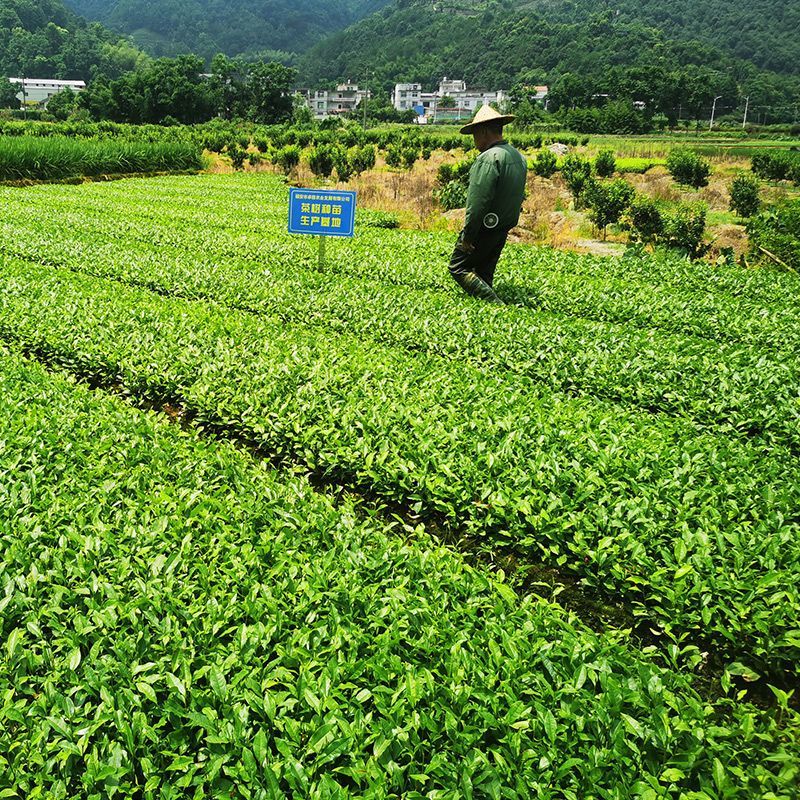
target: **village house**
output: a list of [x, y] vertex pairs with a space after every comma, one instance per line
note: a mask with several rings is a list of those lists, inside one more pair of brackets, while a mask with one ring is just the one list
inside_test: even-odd
[[37, 78], [9, 78], [10, 83], [19, 85], [20, 90], [17, 96], [20, 103], [35, 104], [46, 106], [48, 101], [62, 90], [68, 88], [76, 93], [86, 89], [85, 81], [47, 79]]
[[338, 85], [334, 91], [302, 89], [298, 91], [305, 100], [315, 119], [319, 120], [335, 115], [345, 114], [353, 111], [360, 106], [363, 101], [370, 98], [370, 92], [349, 81]]
[[[508, 93], [502, 90], [490, 92], [468, 88], [463, 80], [456, 80], [443, 77], [435, 92], [424, 92], [420, 83], [396, 83], [392, 96], [392, 105], [399, 111], [414, 110], [417, 114], [417, 121], [422, 124], [447, 120], [458, 120], [472, 116], [482, 105], [489, 104], [504, 105], [508, 100]], [[547, 87], [536, 87], [545, 89], [545, 96]]]

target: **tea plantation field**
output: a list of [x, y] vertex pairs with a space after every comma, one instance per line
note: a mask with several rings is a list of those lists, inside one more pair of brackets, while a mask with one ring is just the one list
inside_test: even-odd
[[315, 242], [286, 234], [287, 189], [272, 176], [244, 174], [131, 180], [105, 184], [0, 189], [0, 752], [0, 798], [563, 798], [567, 800], [797, 798], [800, 775], [800, 480], [800, 276], [644, 256], [609, 260], [510, 245], [498, 270], [497, 290], [508, 306], [486, 306], [461, 294], [445, 272], [452, 236], [380, 229], [376, 216], [361, 211], [355, 240], [330, 242], [325, 266], [318, 268]]

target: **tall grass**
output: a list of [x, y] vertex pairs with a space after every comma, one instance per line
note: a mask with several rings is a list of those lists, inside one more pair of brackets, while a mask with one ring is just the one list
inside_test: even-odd
[[60, 136], [43, 138], [27, 136], [14, 137], [0, 136], [0, 180], [48, 180], [108, 174], [199, 170], [204, 166], [200, 147], [184, 142], [146, 142], [111, 140], [83, 140]]

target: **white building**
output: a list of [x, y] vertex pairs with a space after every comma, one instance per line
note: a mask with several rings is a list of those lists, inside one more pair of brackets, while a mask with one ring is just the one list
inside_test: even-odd
[[335, 91], [321, 90], [300, 90], [315, 119], [323, 119], [329, 116], [351, 112], [360, 106], [362, 102], [371, 96], [369, 91], [360, 89], [357, 84], [353, 84], [349, 82], [337, 86]]
[[[464, 81], [444, 78], [440, 81], [437, 91], [428, 93], [422, 91], [422, 84], [414, 83], [396, 84], [392, 96], [393, 106], [400, 111], [414, 109], [418, 111], [418, 122], [423, 123], [440, 119], [458, 119], [472, 116], [482, 105], [489, 104], [504, 105], [508, 99], [508, 93], [504, 91], [489, 92], [468, 89]], [[441, 100], [446, 97], [454, 102], [446, 108], [442, 107]]]
[[77, 81], [31, 78], [9, 78], [10, 83], [19, 85], [20, 90], [17, 96], [20, 102], [33, 103], [46, 105], [50, 98], [65, 88], [69, 89], [76, 93], [86, 89], [85, 81]]
[[453, 97], [459, 95], [467, 93], [466, 83], [461, 80], [454, 80], [444, 77], [440, 82], [437, 94], [441, 97], [446, 96], [444, 95]]
[[423, 105], [423, 98], [422, 85], [418, 83], [403, 83], [401, 84], [396, 84], [392, 96], [392, 104], [395, 109], [402, 111], [408, 110]]

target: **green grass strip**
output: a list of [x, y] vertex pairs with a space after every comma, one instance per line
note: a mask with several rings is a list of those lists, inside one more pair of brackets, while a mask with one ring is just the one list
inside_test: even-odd
[[18, 137], [0, 136], [0, 180], [49, 180], [75, 177], [144, 172], [199, 170], [203, 165], [201, 151], [198, 146], [182, 142], [140, 142], [120, 140], [82, 140], [64, 136], [38, 137], [22, 136]]

